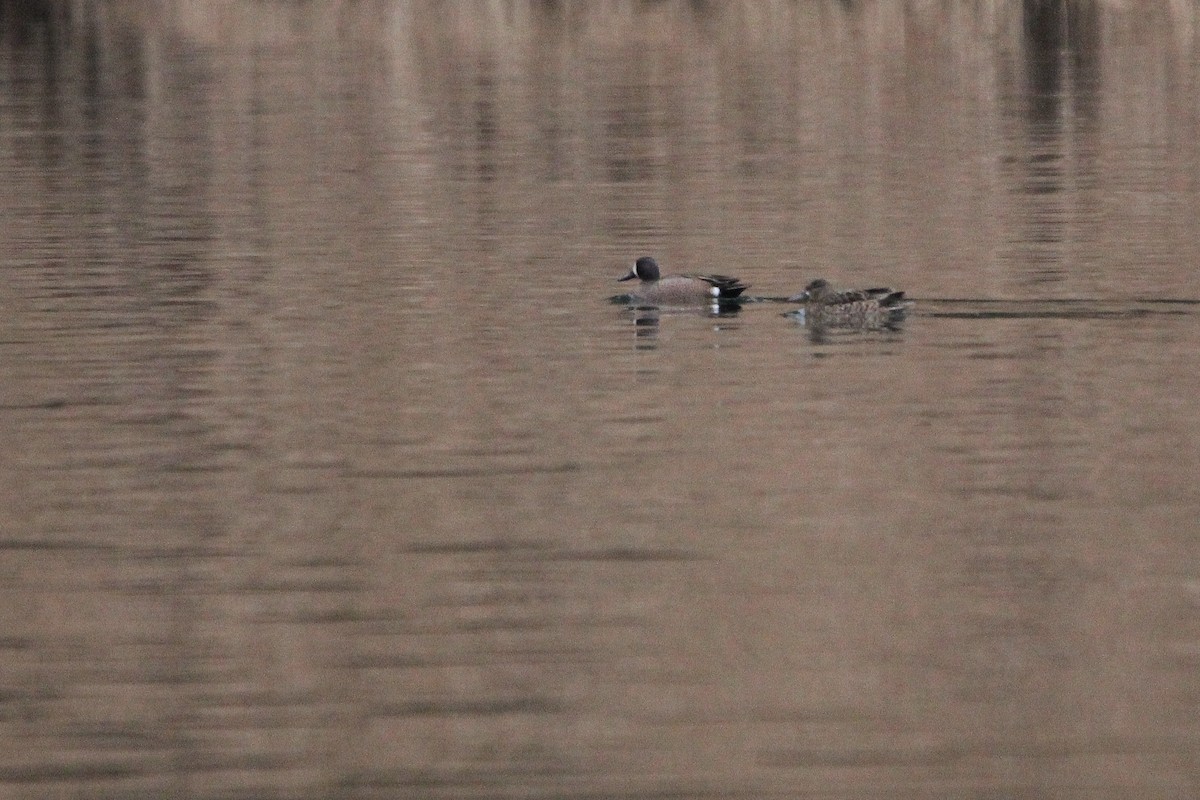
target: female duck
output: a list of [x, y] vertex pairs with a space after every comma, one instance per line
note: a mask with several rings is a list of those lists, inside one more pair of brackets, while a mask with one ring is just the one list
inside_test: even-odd
[[737, 278], [721, 275], [685, 275], [661, 276], [659, 266], [653, 257], [639, 257], [629, 273], [617, 280], [622, 281], [637, 279], [641, 282], [628, 296], [629, 301], [659, 305], [687, 305], [737, 299], [748, 286]]
[[803, 315], [807, 323], [819, 325], [854, 326], [872, 327], [893, 324], [900, 321], [913, 302], [906, 299], [904, 292], [882, 287], [860, 290], [835, 290], [825, 279], [816, 279], [809, 283], [802, 292], [787, 299], [791, 302], [804, 302]]

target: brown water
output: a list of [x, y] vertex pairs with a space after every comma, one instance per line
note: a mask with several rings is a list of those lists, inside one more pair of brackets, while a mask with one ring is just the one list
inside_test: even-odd
[[[0, 798], [1194, 798], [1200, 794], [1200, 60], [1195, 4], [802, 2], [156, 3], [0, 3]], [[760, 302], [726, 315], [633, 311], [607, 302], [633, 257], [649, 252], [671, 269], [734, 273], [764, 296], [788, 295], [819, 275], [846, 285], [896, 284], [919, 301], [899, 331], [815, 331]]]

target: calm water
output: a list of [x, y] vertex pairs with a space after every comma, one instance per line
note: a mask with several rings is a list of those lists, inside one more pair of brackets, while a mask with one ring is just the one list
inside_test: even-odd
[[[0, 798], [1071, 798], [1193, 798], [1200, 795], [1200, 47], [1195, 4], [802, 2], [154, 3], [0, 3]], [[897, 332], [813, 331], [765, 301], [726, 315], [633, 311], [607, 302], [634, 256], [654, 253], [669, 269], [734, 273], [761, 296], [788, 295], [818, 276], [846, 285], [898, 285], [920, 302]]]

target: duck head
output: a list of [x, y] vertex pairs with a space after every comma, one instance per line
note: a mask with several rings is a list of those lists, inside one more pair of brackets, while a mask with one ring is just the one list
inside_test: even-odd
[[635, 263], [628, 274], [618, 279], [618, 281], [625, 281], [635, 279], [639, 279], [643, 281], [654, 281], [660, 279], [660, 272], [659, 267], [655, 259], [651, 257], [645, 256], [637, 259]]

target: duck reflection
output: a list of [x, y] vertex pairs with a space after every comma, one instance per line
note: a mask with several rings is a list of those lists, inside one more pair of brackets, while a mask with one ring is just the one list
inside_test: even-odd
[[902, 339], [903, 327], [903, 319], [890, 320], [874, 325], [848, 325], [832, 323], [818, 319], [805, 319], [803, 312], [784, 315], [797, 320], [807, 332], [810, 343], [818, 345], [867, 341], [894, 342]]
[[[664, 318], [685, 316], [690, 318], [699, 315], [722, 321], [714, 329], [723, 330], [732, 326], [727, 324], [741, 312], [741, 303], [715, 302], [706, 307], [700, 308], [668, 308], [646, 305], [632, 305], [625, 303], [626, 307], [624, 314], [630, 318], [634, 327], [634, 333], [638, 349], [653, 349], [657, 347], [657, 340], [661, 322]], [[614, 302], [622, 302], [620, 298], [614, 298]]]

